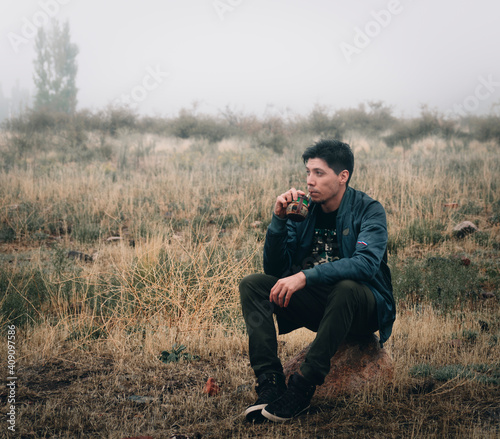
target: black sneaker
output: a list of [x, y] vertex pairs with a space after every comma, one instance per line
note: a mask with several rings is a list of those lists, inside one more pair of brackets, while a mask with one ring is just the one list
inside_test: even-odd
[[269, 420], [276, 422], [281, 422], [290, 420], [307, 410], [310, 406], [310, 402], [316, 388], [316, 386], [311, 383], [298, 373], [295, 373], [289, 378], [287, 391], [279, 398], [265, 407], [262, 411], [262, 415]]
[[244, 413], [247, 420], [249, 421], [260, 422], [265, 420], [261, 413], [262, 409], [285, 393], [286, 389], [285, 377], [283, 375], [276, 373], [270, 374], [263, 374], [258, 377], [257, 382], [258, 384], [255, 389], [258, 395], [257, 401], [246, 409]]

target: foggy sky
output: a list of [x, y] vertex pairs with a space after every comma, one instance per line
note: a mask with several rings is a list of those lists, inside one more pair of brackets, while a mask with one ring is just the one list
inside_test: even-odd
[[317, 104], [334, 109], [356, 107], [361, 102], [381, 100], [394, 108], [394, 114], [408, 116], [419, 114], [421, 104], [425, 104], [442, 112], [481, 114], [491, 112], [492, 106], [500, 101], [500, 59], [498, 51], [500, 40], [500, 3], [493, 0], [385, 0], [381, 1], [281, 0], [166, 0], [121, 1], [117, 0], [42, 0], [34, 1], [2, 0], [0, 19], [1, 88], [7, 97], [16, 82], [33, 93], [34, 30], [51, 15], [60, 21], [69, 20], [72, 39], [78, 46], [78, 108], [100, 109], [111, 103], [127, 103], [143, 114], [171, 116], [198, 101], [199, 111], [214, 113], [228, 106], [235, 110], [259, 115], [272, 112], [285, 116], [293, 113], [306, 114]]

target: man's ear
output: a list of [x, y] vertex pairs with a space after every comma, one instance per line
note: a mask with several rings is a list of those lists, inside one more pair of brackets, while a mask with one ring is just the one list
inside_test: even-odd
[[349, 172], [348, 170], [344, 170], [339, 174], [339, 178], [342, 183], [346, 184], [349, 178]]

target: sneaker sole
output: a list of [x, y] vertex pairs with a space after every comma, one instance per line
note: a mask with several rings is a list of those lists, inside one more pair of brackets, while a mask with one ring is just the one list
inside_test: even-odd
[[266, 404], [261, 404], [257, 405], [251, 406], [246, 409], [244, 413], [245, 416], [247, 421], [254, 422], [261, 422], [265, 421], [264, 415], [263, 417], [262, 414], [262, 410], [268, 405]]
[[285, 422], [291, 420], [296, 417], [300, 415], [306, 411], [310, 408], [310, 405], [305, 408], [291, 417], [287, 418], [280, 417], [269, 412], [264, 408], [261, 412], [262, 416], [271, 421], [276, 422]]

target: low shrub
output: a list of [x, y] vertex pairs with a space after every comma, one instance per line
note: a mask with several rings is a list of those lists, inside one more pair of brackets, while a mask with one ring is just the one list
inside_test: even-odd
[[434, 367], [426, 363], [414, 365], [409, 372], [410, 376], [418, 378], [432, 378], [438, 381], [448, 381], [458, 379], [465, 379], [474, 380], [484, 384], [489, 384], [496, 385], [500, 384], [500, 369], [498, 365], [476, 364], [470, 365], [452, 364], [439, 367]]
[[21, 327], [29, 323], [33, 323], [39, 320], [41, 316], [42, 307], [46, 302], [50, 296], [50, 290], [41, 271], [37, 269], [29, 269], [25, 268], [15, 270], [0, 266], [0, 314], [3, 321]]
[[445, 310], [450, 310], [456, 307], [461, 307], [477, 300], [482, 287], [483, 279], [478, 271], [472, 266], [462, 265], [459, 258], [430, 257], [426, 260], [411, 260], [400, 265], [396, 264], [392, 269], [394, 293], [395, 300], [403, 300], [410, 303], [430, 302], [435, 307]]

